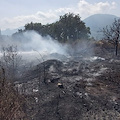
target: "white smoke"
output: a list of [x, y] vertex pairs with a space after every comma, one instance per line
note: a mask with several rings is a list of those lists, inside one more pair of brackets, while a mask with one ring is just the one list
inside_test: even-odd
[[[56, 53], [58, 54], [67, 56], [65, 55], [67, 55], [66, 48], [67, 50], [67, 46], [63, 45], [57, 41], [52, 39], [50, 36], [42, 37], [41, 35], [34, 31], [28, 31], [18, 34], [15, 35], [17, 36], [11, 37], [3, 36], [1, 42], [1, 46], [5, 47], [13, 45], [13, 46], [17, 46], [18, 49], [21, 56], [25, 59], [29, 60], [33, 60], [37, 58], [40, 58], [42, 55], [42, 57], [52, 55], [50, 54], [54, 54], [54, 56]], [[56, 57], [55, 55], [54, 57], [54, 58]]]
[[68, 58], [72, 57], [74, 60], [74, 57], [85, 57], [92, 56], [94, 52], [93, 49], [93, 45], [91, 41], [90, 42], [87, 40], [81, 40], [77, 42], [73, 42], [73, 44], [69, 44], [69, 42], [67, 45], [59, 43], [58, 41], [53, 39], [49, 36], [43, 37], [41, 35], [34, 31], [27, 31], [14, 35], [16, 36], [10, 37], [5, 37], [4, 35], [2, 42], [1, 41], [1, 46], [5, 46], [6, 47], [11, 45], [16, 46], [17, 46], [19, 53], [22, 57], [23, 59], [31, 61], [44, 58], [44, 60], [50, 59], [54, 59], [65, 60]]
[[45, 52], [49, 54], [54, 53], [64, 54], [62, 55], [66, 54], [65, 50], [65, 46], [64, 46], [57, 41], [53, 40], [50, 36], [44, 37], [43, 37], [37, 33], [33, 31], [30, 31], [23, 33], [23, 36], [29, 41], [26, 43], [23, 42], [21, 45], [21, 48], [22, 46], [25, 50], [29, 49], [27, 50], [35, 50], [41, 52], [39, 53]]

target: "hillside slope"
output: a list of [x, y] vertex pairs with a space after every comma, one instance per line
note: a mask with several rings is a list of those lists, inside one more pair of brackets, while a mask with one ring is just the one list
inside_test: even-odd
[[97, 31], [101, 31], [99, 30], [105, 27], [105, 26], [110, 25], [113, 23], [114, 19], [118, 19], [118, 17], [114, 15], [106, 14], [96, 14], [94, 15], [93, 15], [85, 19], [84, 22], [85, 22], [87, 27], [90, 27], [91, 32], [91, 36], [92, 36], [96, 39], [101, 39], [102, 37], [102, 33], [101, 33]]

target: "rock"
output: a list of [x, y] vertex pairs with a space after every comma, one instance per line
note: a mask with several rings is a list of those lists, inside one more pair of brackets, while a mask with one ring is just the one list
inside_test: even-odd
[[60, 88], [64, 88], [63, 84], [62, 83], [58, 83], [57, 86]]

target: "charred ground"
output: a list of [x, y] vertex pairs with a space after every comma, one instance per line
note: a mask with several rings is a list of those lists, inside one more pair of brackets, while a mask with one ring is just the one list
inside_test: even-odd
[[19, 93], [24, 95], [27, 101], [26, 113], [29, 115], [29, 119], [40, 120], [104, 120], [102, 119], [109, 120], [120, 120], [120, 93], [119, 95], [120, 89], [120, 59], [119, 55], [113, 58], [113, 54], [114, 50], [113, 48], [105, 48], [103, 43], [96, 44], [95, 50], [95, 54], [90, 57], [82, 56], [84, 57], [77, 57], [71, 56], [71, 58], [66, 58], [64, 61], [56, 60], [57, 59], [44, 61], [22, 75], [22, 79], [20, 78], [16, 83], [16, 88], [18, 89]]

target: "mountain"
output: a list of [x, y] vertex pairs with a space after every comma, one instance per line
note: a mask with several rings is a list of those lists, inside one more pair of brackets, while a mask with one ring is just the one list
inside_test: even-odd
[[24, 29], [24, 27], [18, 27], [20, 28], [13, 29], [9, 29], [9, 28], [5, 30], [2, 30], [1, 33], [3, 35], [11, 35], [16, 32], [19, 30], [17, 29]]
[[[92, 15], [87, 18], [83, 20], [88, 28], [89, 26], [91, 31], [91, 37], [92, 35], [95, 39], [99, 39], [98, 40], [102, 38], [103, 35], [101, 35], [103, 34], [97, 31], [101, 31], [99, 30], [105, 27], [105, 26], [110, 25], [113, 23], [115, 18], [117, 19], [120, 18], [114, 15], [108, 14], [95, 14], [93, 15]], [[24, 29], [24, 27], [18, 27], [20, 28], [12, 29], [7, 29], [3, 31], [1, 31], [1, 34], [4, 35], [11, 35], [16, 32], [19, 30], [17, 29]]]
[[93, 15], [83, 20], [88, 28], [89, 26], [91, 31], [91, 36], [92, 36], [96, 39], [98, 40], [102, 38], [103, 35], [100, 31], [99, 33], [100, 29], [101, 29], [107, 26], [107, 25], [111, 25], [114, 21], [114, 19], [118, 19], [118, 17], [114, 15], [106, 14], [97, 14]]

